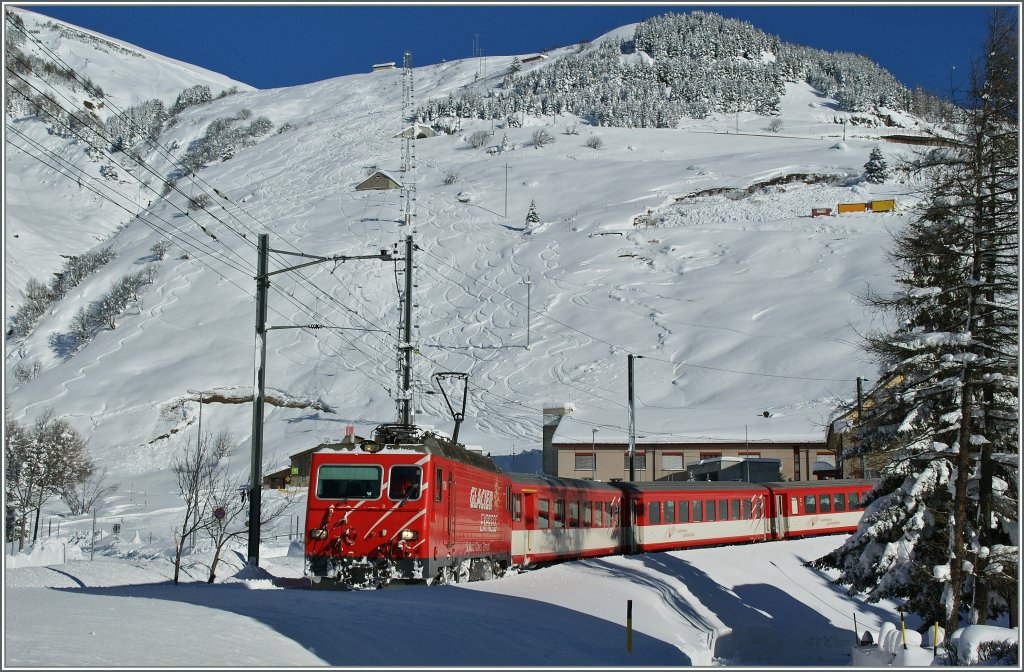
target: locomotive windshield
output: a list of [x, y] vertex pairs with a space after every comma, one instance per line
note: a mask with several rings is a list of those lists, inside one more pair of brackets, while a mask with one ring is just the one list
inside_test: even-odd
[[350, 465], [322, 465], [317, 472], [317, 479], [316, 496], [320, 499], [359, 499], [370, 500], [379, 499], [381, 492], [382, 469], [378, 466]]

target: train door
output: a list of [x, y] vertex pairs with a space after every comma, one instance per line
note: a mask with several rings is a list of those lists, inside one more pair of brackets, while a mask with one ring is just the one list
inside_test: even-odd
[[536, 530], [537, 526], [537, 491], [523, 490], [523, 522], [526, 533], [526, 553], [537, 552], [538, 539]]
[[445, 536], [445, 545], [450, 549], [454, 546], [455, 540], [455, 524], [456, 520], [455, 511], [455, 485], [451, 471], [449, 470], [447, 476], [447, 492], [446, 513]]
[[785, 538], [788, 533], [788, 518], [785, 514], [786, 499], [784, 494], [775, 494], [775, 514], [773, 522], [774, 534], [774, 538], [780, 540]]

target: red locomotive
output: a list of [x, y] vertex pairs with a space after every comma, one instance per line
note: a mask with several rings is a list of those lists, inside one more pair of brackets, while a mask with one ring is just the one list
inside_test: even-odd
[[793, 538], [854, 531], [863, 512], [859, 505], [874, 482], [861, 480], [760, 483], [714, 482], [620, 482], [610, 483], [503, 472], [488, 459], [440, 436], [398, 424], [378, 427], [374, 438], [349, 451], [326, 451], [313, 454], [306, 520], [306, 574], [320, 587], [375, 588], [395, 581], [448, 583], [490, 578], [513, 566], [526, 567], [549, 562], [597, 556]]

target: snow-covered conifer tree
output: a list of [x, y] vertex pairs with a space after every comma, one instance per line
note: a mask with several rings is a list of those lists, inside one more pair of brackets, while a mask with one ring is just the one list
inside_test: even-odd
[[1018, 360], [1019, 208], [1016, 197], [1019, 180], [1016, 27], [998, 10], [994, 11], [983, 70], [976, 73], [959, 143], [954, 149], [933, 151], [920, 169], [929, 177], [929, 192], [920, 215], [898, 234], [890, 253], [901, 289], [889, 296], [868, 295], [867, 304], [895, 318], [895, 331], [870, 335], [867, 345], [883, 365], [884, 378], [859, 418], [850, 457], [867, 452], [888, 457], [880, 484], [873, 490], [859, 529], [837, 550], [815, 562], [816, 566], [839, 569], [838, 582], [874, 601], [889, 597], [902, 598], [927, 623], [940, 621], [951, 634], [965, 617], [976, 624], [1005, 613], [1017, 624], [1019, 383]]
[[889, 172], [887, 163], [879, 147], [875, 146], [870, 153], [868, 161], [864, 165], [866, 181], [875, 184], [883, 183], [889, 176]]

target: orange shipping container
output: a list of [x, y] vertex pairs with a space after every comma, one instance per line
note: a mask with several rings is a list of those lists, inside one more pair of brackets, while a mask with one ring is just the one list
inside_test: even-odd
[[867, 212], [868, 203], [840, 203], [837, 207], [838, 213], [851, 212]]

